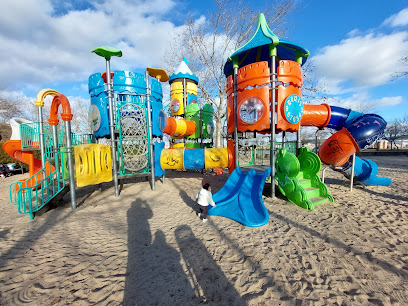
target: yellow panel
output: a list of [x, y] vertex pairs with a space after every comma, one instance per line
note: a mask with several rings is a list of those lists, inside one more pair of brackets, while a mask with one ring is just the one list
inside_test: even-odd
[[79, 187], [106, 182], [112, 181], [112, 171], [111, 154], [111, 150], [110, 146], [101, 144], [87, 144], [85, 145], [79, 145], [74, 147], [75, 157], [75, 166], [76, 170], [77, 186]]
[[184, 165], [183, 161], [184, 157], [184, 148], [180, 148], [182, 149], [163, 149], [161, 153], [160, 160], [161, 165], [162, 169], [184, 169]]
[[228, 149], [226, 148], [205, 148], [205, 169], [218, 168], [227, 168], [228, 166]]
[[[173, 116], [180, 116], [184, 114], [183, 94], [183, 86], [182, 82], [176, 82], [172, 83], [170, 88], [171, 100], [170, 104], [171, 114]], [[175, 111], [173, 111], [173, 103], [175, 103], [175, 100], [178, 100], [178, 104], [179, 108]]]
[[173, 148], [184, 148], [184, 145], [186, 144], [182, 143], [175, 143], [174, 145], [173, 143]]
[[197, 95], [197, 85], [195, 83], [187, 82], [187, 93], [195, 95]]

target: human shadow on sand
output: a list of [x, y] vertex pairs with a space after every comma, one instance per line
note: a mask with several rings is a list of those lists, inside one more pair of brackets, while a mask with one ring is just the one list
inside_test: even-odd
[[194, 282], [194, 288], [195, 296], [190, 305], [204, 304], [217, 305], [248, 305], [241, 297], [237, 291], [227, 278], [216, 262], [207, 250], [205, 246], [200, 240], [196, 238], [190, 227], [185, 225], [180, 225], [175, 231], [176, 240], [180, 249], [181, 255], [187, 267], [188, 275]]
[[128, 231], [128, 258], [123, 305], [192, 305], [191, 301], [194, 296], [194, 293], [187, 277], [180, 263], [180, 256], [177, 251], [167, 244], [164, 233], [160, 230], [155, 231], [153, 239], [148, 219], [153, 218], [153, 212], [148, 204], [140, 199], [135, 199], [127, 213]]

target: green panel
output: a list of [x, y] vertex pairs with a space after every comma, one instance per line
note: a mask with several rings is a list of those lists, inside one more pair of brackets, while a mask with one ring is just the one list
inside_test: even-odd
[[332, 196], [328, 194], [327, 187], [322, 183], [317, 175], [321, 166], [320, 160], [316, 154], [309, 152], [307, 148], [301, 148], [298, 159], [294, 154], [288, 152], [284, 149], [279, 149], [276, 158], [276, 178], [278, 182], [278, 186], [283, 195], [287, 197], [290, 202], [306, 209], [313, 210], [315, 205], [324, 202], [323, 199], [334, 202]]

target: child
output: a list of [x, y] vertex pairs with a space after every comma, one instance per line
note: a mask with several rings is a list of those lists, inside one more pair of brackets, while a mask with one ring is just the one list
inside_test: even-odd
[[209, 203], [211, 206], [216, 207], [215, 203], [212, 198], [211, 189], [211, 187], [209, 183], [205, 183], [198, 193], [196, 197], [197, 202], [199, 209], [198, 216], [203, 219], [202, 220], [203, 222], [207, 222], [208, 207]]

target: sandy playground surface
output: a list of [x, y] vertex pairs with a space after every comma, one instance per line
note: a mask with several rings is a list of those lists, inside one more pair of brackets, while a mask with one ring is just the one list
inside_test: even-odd
[[313, 211], [307, 211], [280, 198], [264, 200], [270, 215], [269, 224], [259, 228], [248, 228], [226, 218], [210, 216], [209, 222], [203, 224], [195, 214], [195, 196], [203, 178], [212, 184], [214, 192], [220, 189], [227, 178], [226, 174], [218, 176], [196, 172], [169, 172], [164, 185], [157, 181], [157, 192], [150, 191], [149, 183], [140, 178], [127, 179], [119, 199], [114, 197], [113, 183], [103, 184], [102, 192], [95, 186], [77, 189], [79, 209], [71, 211], [69, 194], [65, 196], [63, 203], [30, 221], [28, 215], [19, 215], [16, 207], [8, 203], [8, 184], [24, 177], [21, 175], [0, 179], [0, 305], [18, 305], [27, 303], [37, 305], [199, 305], [408, 305], [408, 156], [368, 157], [378, 163], [380, 175], [392, 178], [393, 184], [389, 187], [355, 187], [351, 194], [342, 174], [330, 170], [325, 181], [336, 202], [322, 204]]

